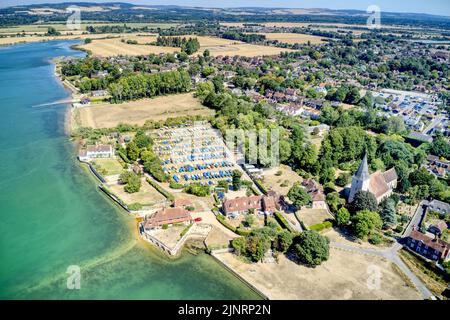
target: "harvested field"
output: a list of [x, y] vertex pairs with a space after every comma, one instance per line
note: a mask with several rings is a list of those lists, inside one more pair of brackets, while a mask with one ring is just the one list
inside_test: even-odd
[[[136, 34], [132, 35], [124, 35], [119, 38], [96, 40], [89, 44], [82, 45], [81, 47], [90, 51], [95, 55], [104, 57], [118, 55], [145, 55], [153, 53], [157, 54], [162, 53], [172, 53], [180, 51], [180, 48], [148, 45], [148, 43], [156, 41], [156, 35], [148, 35], [144, 36]], [[199, 41], [201, 46], [198, 53], [202, 53], [207, 48], [213, 56], [224, 55], [238, 55], [251, 57], [261, 55], [276, 55], [285, 51], [293, 51], [288, 49], [249, 44], [237, 41], [229, 40], [220, 38], [203, 36], [187, 35], [183, 37], [196, 37]], [[127, 44], [126, 40], [136, 40], [139, 44]], [[125, 40], [125, 43], [120, 40]]]
[[[136, 35], [134, 36], [126, 36], [108, 39], [95, 40], [88, 44], [81, 45], [80, 47], [87, 50], [91, 51], [93, 55], [97, 56], [104, 57], [119, 55], [147, 55], [152, 53], [156, 54], [163, 53], [172, 53], [180, 51], [179, 48], [167, 47], [162, 47], [149, 45], [145, 45], [145, 43], [155, 41], [157, 36], [139, 37]], [[127, 40], [138, 40], [139, 44], [129, 44], [121, 41], [122, 39]]]
[[263, 33], [269, 41], [270, 40], [277, 40], [280, 42], [291, 44], [297, 44], [295, 43], [304, 44], [306, 43], [317, 44], [323, 43], [326, 42], [321, 39], [325, 39], [325, 37], [315, 36], [306, 34], [290, 33]]
[[[279, 256], [279, 263], [267, 263], [247, 264], [238, 259], [233, 253], [225, 253], [215, 254], [218, 258], [271, 299], [323, 300], [357, 300], [368, 299], [373, 300], [377, 299], [394, 300], [418, 300], [422, 298], [415, 289], [409, 287], [398, 270], [394, 269], [392, 264], [378, 257], [357, 254], [330, 248], [330, 259], [316, 268], [311, 268], [299, 265], [283, 256]], [[374, 288], [368, 285], [368, 273], [374, 266], [379, 268], [381, 275], [380, 288]]]
[[200, 103], [190, 92], [185, 94], [181, 94], [157, 97], [152, 99], [145, 99], [117, 104], [100, 104], [74, 110], [79, 116], [73, 117], [79, 121], [78, 125], [83, 127], [104, 128], [114, 127], [121, 123], [142, 125], [148, 120], [164, 120], [171, 117], [188, 116], [201, 115], [206, 116], [211, 115], [215, 112], [203, 106]]

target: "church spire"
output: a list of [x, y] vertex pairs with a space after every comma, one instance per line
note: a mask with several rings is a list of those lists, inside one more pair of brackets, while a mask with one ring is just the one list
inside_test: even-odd
[[368, 179], [370, 175], [369, 173], [367, 159], [367, 152], [366, 152], [362, 161], [355, 175], [355, 177], [360, 179], [364, 181], [364, 180]]

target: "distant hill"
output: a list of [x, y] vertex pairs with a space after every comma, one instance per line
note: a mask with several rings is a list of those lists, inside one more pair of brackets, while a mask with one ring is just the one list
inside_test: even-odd
[[[210, 21], [247, 22], [269, 22], [281, 21], [304, 22], [329, 22], [350, 24], [355, 23], [365, 23], [369, 15], [367, 12], [359, 10], [337, 10], [318, 8], [271, 8], [253, 7], [231, 8], [208, 8], [166, 5], [137, 5], [129, 3], [98, 3], [76, 2], [67, 2], [54, 4], [19, 5], [0, 9], [0, 25], [28, 24], [40, 21], [57, 21], [66, 19], [68, 15], [65, 10], [68, 6], [75, 5], [81, 7], [83, 19], [98, 21], [126, 22], [173, 21], [188, 22], [204, 20]], [[418, 13], [405, 13], [381, 12], [382, 22], [389, 24], [412, 24], [417, 25], [450, 28], [450, 17]]]

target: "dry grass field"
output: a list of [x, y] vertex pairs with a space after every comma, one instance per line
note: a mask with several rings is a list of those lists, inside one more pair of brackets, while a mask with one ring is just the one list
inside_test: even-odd
[[[88, 50], [95, 56], [106, 57], [120, 55], [147, 55], [152, 53], [156, 54], [163, 53], [171, 53], [178, 52], [180, 48], [154, 46], [145, 44], [156, 40], [156, 36], [152, 36], [140, 37], [136, 35], [128, 35], [109, 39], [95, 40], [88, 44], [79, 45], [82, 48]], [[127, 44], [126, 40], [137, 40], [140, 44]], [[123, 38], [126, 42], [121, 42]]]
[[277, 40], [280, 42], [291, 44], [300, 43], [298, 44], [303, 44], [307, 43], [316, 44], [324, 43], [326, 41], [323, 41], [324, 37], [315, 36], [311, 35], [294, 33], [263, 33], [269, 41], [270, 40]]
[[[251, 283], [271, 299], [320, 300], [376, 300], [380, 299], [387, 300], [419, 300], [421, 297], [415, 289], [408, 286], [403, 277], [391, 263], [378, 257], [358, 254], [331, 248], [329, 260], [315, 268], [299, 265], [283, 256], [279, 257], [279, 263], [267, 263], [247, 264], [238, 259], [233, 253], [225, 253], [217, 254], [218, 258], [233, 269], [242, 277]], [[381, 273], [380, 288], [375, 288], [368, 286], [369, 272], [374, 266], [378, 267]]]
[[148, 205], [148, 206], [163, 202], [166, 199], [162, 195], [145, 180], [145, 178], [141, 178], [141, 187], [139, 191], [131, 194], [124, 191], [124, 185], [118, 184], [114, 184], [108, 185], [108, 188], [123, 201], [128, 205], [135, 203], [139, 203], [143, 205]]
[[295, 182], [301, 182], [302, 178], [288, 166], [284, 165], [281, 165], [278, 167], [263, 171], [263, 183], [266, 188], [271, 188], [280, 194], [285, 195], [287, 194], [289, 190]]
[[[156, 41], [157, 36], [152, 34], [144, 35], [134, 34], [130, 35], [121, 35], [120, 38], [95, 40], [88, 44], [81, 45], [81, 47], [91, 51], [93, 55], [105, 57], [119, 55], [141, 55], [155, 53], [155, 54], [164, 53], [171, 53], [178, 52], [180, 48], [171, 47], [153, 46], [147, 44]], [[251, 57], [261, 55], [276, 55], [284, 51], [293, 51], [288, 49], [256, 45], [236, 41], [213, 37], [201, 36], [191, 36], [187, 35], [185, 37], [197, 37], [201, 46], [198, 53], [201, 53], [208, 48], [212, 56], [225, 55], [233, 56], [238, 55]], [[126, 40], [135, 40], [139, 44], [127, 44]], [[124, 39], [125, 42], [120, 41]]]
[[333, 216], [325, 209], [317, 209], [303, 208], [303, 209], [299, 211], [296, 213], [297, 215], [307, 228], [311, 226], [316, 224], [321, 223], [329, 219], [333, 219]]
[[164, 120], [170, 117], [201, 115], [207, 116], [213, 114], [213, 111], [201, 105], [199, 101], [190, 93], [182, 94], [157, 97], [152, 99], [145, 99], [117, 104], [101, 104], [73, 110], [77, 115], [73, 118], [80, 122], [75, 124], [77, 126], [97, 128], [103, 128], [114, 127], [121, 123], [142, 125], [148, 120]]

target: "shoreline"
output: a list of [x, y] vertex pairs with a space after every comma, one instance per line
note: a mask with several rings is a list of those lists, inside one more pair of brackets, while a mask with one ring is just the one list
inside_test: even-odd
[[[158, 248], [143, 237], [139, 232], [139, 223], [134, 216], [134, 221], [129, 223], [132, 230], [130, 230], [135, 241], [143, 246], [153, 254], [158, 251], [159, 255], [163, 256], [170, 261], [181, 259], [186, 252], [186, 244], [189, 241], [185, 241], [175, 256], [172, 256], [164, 251], [158, 250]], [[211, 252], [205, 250], [204, 254], [208, 254], [211, 258], [213, 260], [225, 270], [264, 300], [269, 300], [269, 297], [257, 288], [254, 284], [242, 277], [239, 273], [228, 266]], [[65, 113], [64, 126], [64, 132], [70, 137], [73, 130], [73, 123], [74, 109], [72, 105], [69, 103]], [[52, 59], [53, 69], [54, 67], [53, 73], [55, 77], [65, 90], [67, 90], [70, 94], [70, 98], [73, 100], [78, 92], [66, 84], [62, 79], [57, 67], [58, 59]], [[125, 211], [130, 218], [133, 218], [126, 209], [100, 188], [99, 187], [101, 193], [109, 199], [105, 200], [110, 202], [120, 210]], [[75, 150], [78, 150], [80, 141], [77, 139], [71, 139], [75, 145]], [[92, 171], [83, 166], [87, 170], [89, 170], [89, 175], [94, 179], [99, 179], [93, 173]], [[76, 44], [69, 47], [74, 50], [84, 51], [76, 48]]]

